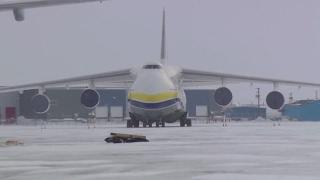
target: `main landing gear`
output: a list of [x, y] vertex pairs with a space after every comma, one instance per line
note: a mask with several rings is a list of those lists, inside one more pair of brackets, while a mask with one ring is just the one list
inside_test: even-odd
[[[160, 119], [161, 120], [155, 121], [142, 121], [142, 127], [146, 128], [147, 127], [152, 127], [154, 122], [155, 124], [155, 127], [164, 127], [166, 126], [166, 122], [164, 120]], [[130, 118], [131, 119], [127, 120], [127, 128], [139, 128], [140, 126], [140, 122], [137, 117], [133, 114], [130, 114]], [[187, 118], [187, 113], [185, 113], [181, 116], [182, 115], [178, 115], [180, 116], [179, 122], [180, 120], [180, 127], [185, 127], [185, 126], [189, 127], [193, 126], [192, 125], [191, 119]]]
[[191, 127], [192, 126], [192, 122], [191, 119], [187, 118], [187, 113], [185, 113], [180, 119], [180, 127], [186, 127], [184, 126]]
[[[128, 120], [127, 121], [127, 128], [139, 128], [140, 124], [140, 122], [138, 120], [130, 119]], [[155, 127], [165, 127], [165, 122], [163, 121], [159, 121], [155, 122]], [[151, 122], [142, 122], [142, 127], [152, 127], [153, 125], [153, 123]]]
[[[131, 120], [127, 120], [127, 128], [139, 128], [140, 126], [140, 122], [137, 120], [129, 119]], [[190, 127], [192, 126], [192, 122], [191, 119], [187, 118], [181, 118], [180, 121], [180, 127], [186, 127], [184, 126]], [[159, 121], [155, 122], [155, 127], [165, 127], [165, 122], [163, 121]], [[153, 123], [151, 122], [142, 122], [142, 127], [146, 128], [147, 127], [153, 127]]]
[[130, 119], [131, 120], [127, 120], [127, 128], [138, 128], [139, 126], [139, 121]]

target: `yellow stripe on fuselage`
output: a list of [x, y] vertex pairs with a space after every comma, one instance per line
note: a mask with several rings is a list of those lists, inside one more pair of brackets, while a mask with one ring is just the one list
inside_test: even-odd
[[153, 94], [146, 93], [140, 92], [130, 92], [128, 96], [128, 99], [131, 100], [148, 103], [156, 103], [165, 101], [173, 99], [178, 97], [178, 92], [176, 91], [167, 91], [169, 92], [164, 92]]

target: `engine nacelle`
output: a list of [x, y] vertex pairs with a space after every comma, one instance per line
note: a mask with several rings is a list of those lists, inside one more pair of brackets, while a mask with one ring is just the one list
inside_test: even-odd
[[41, 94], [36, 94], [38, 95], [34, 95], [31, 100], [31, 107], [33, 111], [37, 114], [44, 114], [48, 112], [50, 108], [51, 105], [49, 97], [45, 95]]
[[269, 93], [266, 98], [266, 102], [269, 108], [276, 110], [279, 110], [284, 104], [285, 99], [284, 98], [283, 94], [278, 91], [273, 91]]
[[25, 17], [24, 14], [24, 10], [22, 9], [16, 8], [18, 9], [13, 9], [13, 11], [14, 17], [16, 21], [24, 21]]
[[233, 98], [232, 92], [227, 88], [225, 87], [221, 87], [219, 88], [215, 91], [214, 98], [216, 103], [221, 106], [226, 106], [230, 104]]
[[91, 109], [95, 108], [99, 103], [100, 99], [100, 95], [99, 94], [96, 90], [91, 89], [87, 89], [83, 91], [81, 95], [81, 104], [86, 107], [86, 108]]

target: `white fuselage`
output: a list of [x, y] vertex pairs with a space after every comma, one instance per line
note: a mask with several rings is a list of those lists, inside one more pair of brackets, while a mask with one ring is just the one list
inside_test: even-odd
[[185, 96], [184, 91], [180, 89], [177, 83], [173, 81], [174, 78], [170, 76], [170, 75], [162, 65], [157, 64], [153, 66], [151, 65], [145, 65], [142, 70], [138, 72], [135, 80], [129, 91], [128, 96], [129, 112], [135, 115], [139, 121], [143, 121], [154, 122], [160, 120], [167, 122], [174, 122], [178, 120], [174, 113], [181, 112], [185, 112], [185, 108], [186, 100]]

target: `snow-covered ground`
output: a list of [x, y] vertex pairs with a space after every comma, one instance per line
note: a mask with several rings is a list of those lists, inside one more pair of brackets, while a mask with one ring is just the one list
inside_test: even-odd
[[[24, 146], [14, 146], [0, 147], [0, 180], [12, 180], [21, 179], [25, 180], [46, 179], [58, 180], [71, 179], [79, 179], [83, 180], [92, 179], [128, 179], [132, 180], [151, 179], [187, 179], [256, 180], [272, 179], [291, 180], [318, 180], [320, 176], [320, 123], [308, 122], [284, 122], [279, 126], [272, 126], [272, 122], [232, 122], [228, 127], [224, 127], [220, 124], [196, 124], [190, 128], [171, 127], [161, 128], [150, 128], [128, 129], [121, 125], [100, 125], [96, 128], [89, 129], [84, 125], [59, 125], [49, 124], [46, 129], [42, 129], [38, 126], [0, 126], [0, 141], [16, 138], [25, 142]], [[103, 141], [111, 132], [134, 133], [146, 135], [150, 142], [146, 143], [118, 144], [108, 144]]]

